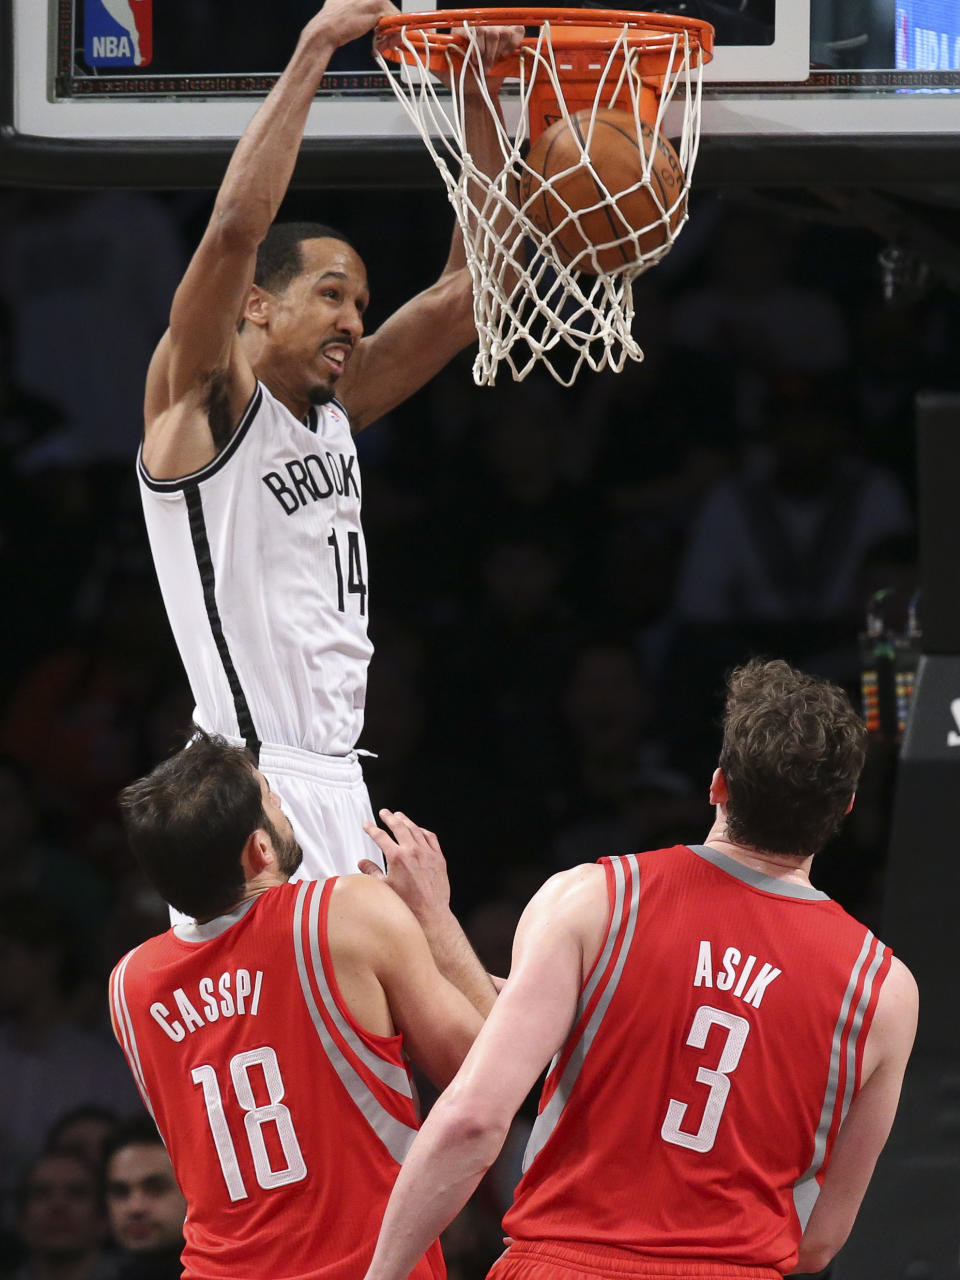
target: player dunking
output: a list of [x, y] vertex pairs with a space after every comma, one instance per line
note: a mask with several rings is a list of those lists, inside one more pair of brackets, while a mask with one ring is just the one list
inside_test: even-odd
[[[405, 1051], [442, 1087], [455, 1073], [496, 993], [447, 908], [444, 945], [434, 944], [442, 976], [413, 913], [385, 883], [360, 875], [289, 884], [301, 854], [288, 820], [246, 752], [201, 733], [196, 741], [123, 792], [121, 806], [130, 843], [155, 887], [190, 919], [139, 946], [121, 961], [111, 977], [111, 1010], [118, 1039], [167, 1148], [188, 1207], [183, 1258], [185, 1280], [233, 1280], [245, 1276], [316, 1280], [356, 1280], [369, 1262], [386, 1199], [419, 1121]], [[431, 837], [397, 813], [386, 816], [396, 839], [379, 830], [376, 837], [388, 863], [431, 842]], [[413, 1272], [421, 1280], [444, 1275], [438, 1246]]]
[[710, 789], [717, 817], [705, 843], [610, 859], [557, 875], [534, 897], [518, 928], [511, 976], [460, 1073], [432, 1111], [399, 1176], [367, 1280], [400, 1280], [468, 1196], [500, 1148], [516, 1108], [554, 1053], [515, 1200], [503, 1223], [513, 1243], [491, 1272], [491, 1280], [561, 1280], [566, 1277], [770, 1278], [823, 1269], [846, 1239], [892, 1123], [916, 1026], [917, 992], [912, 976], [879, 940], [809, 882], [810, 862], [849, 811], [865, 755], [866, 731], [842, 690], [777, 662], [753, 662], [732, 675], [728, 689], [722, 753]]
[[[173, 300], [169, 328], [151, 362], [146, 385], [144, 438], [138, 466], [146, 522], [165, 605], [196, 703], [196, 723], [250, 749], [280, 792], [305, 854], [302, 875], [318, 878], [355, 870], [360, 859], [380, 857], [361, 827], [372, 815], [355, 748], [362, 724], [370, 646], [368, 573], [360, 516], [361, 487], [352, 435], [417, 390], [475, 337], [472, 288], [458, 232], [440, 279], [364, 338], [368, 288], [363, 261], [340, 233], [318, 224], [272, 224], [288, 186], [311, 103], [332, 53], [395, 9], [385, 0], [329, 0], [304, 29], [289, 65], [239, 141], [218, 194], [212, 217]], [[522, 38], [522, 29], [496, 28], [484, 34], [487, 66]], [[475, 111], [477, 163], [496, 148], [490, 112]]]

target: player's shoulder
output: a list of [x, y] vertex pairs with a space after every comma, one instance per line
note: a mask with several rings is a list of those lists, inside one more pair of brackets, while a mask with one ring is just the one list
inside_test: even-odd
[[541, 920], [552, 929], [566, 926], [577, 932], [584, 926], [588, 926], [606, 915], [607, 907], [606, 872], [601, 863], [580, 864], [557, 873], [548, 878], [530, 901], [524, 913], [527, 922]]

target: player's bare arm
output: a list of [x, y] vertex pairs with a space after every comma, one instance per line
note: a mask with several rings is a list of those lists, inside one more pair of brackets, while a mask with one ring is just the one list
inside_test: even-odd
[[580, 989], [603, 943], [609, 915], [604, 870], [589, 864], [552, 877], [529, 904], [517, 929], [511, 974], [491, 1014], [456, 1078], [434, 1106], [406, 1159], [388, 1206], [367, 1280], [401, 1280], [468, 1199], [502, 1147], [512, 1119], [538, 1076], [566, 1039], [575, 1020]]
[[484, 1020], [465, 996], [439, 973], [425, 937], [411, 911], [390, 888], [369, 876], [341, 876], [330, 899], [329, 936], [335, 969], [342, 996], [360, 1024], [377, 1035], [402, 1034], [407, 1052], [433, 1082], [441, 1089], [454, 1077]]
[[800, 1243], [797, 1271], [812, 1274], [826, 1267], [848, 1237], [865, 1194], [877, 1160], [892, 1126], [917, 1025], [918, 994], [915, 980], [907, 968], [895, 957], [880, 995], [864, 1053], [863, 1083], [840, 1129], [824, 1182]]
[[395, 10], [386, 0], [329, 0], [303, 30], [292, 58], [237, 145], [220, 188], [208, 226], [173, 300], [169, 328], [151, 362], [146, 386], [144, 464], [156, 479], [170, 479], [187, 475], [213, 460], [238, 424], [255, 386], [255, 374], [238, 335], [238, 326], [250, 302], [257, 249], [272, 224], [289, 184], [311, 104], [332, 53], [341, 45], [369, 31], [380, 17]]
[[365, 874], [380, 878], [397, 893], [412, 911], [422, 928], [440, 972], [461, 991], [485, 1017], [491, 1010], [499, 988], [486, 972], [450, 908], [450, 888], [444, 856], [436, 834], [414, 823], [402, 813], [381, 809], [380, 815], [390, 832], [369, 823], [363, 828], [380, 848], [387, 868], [386, 875], [372, 862], [363, 861], [359, 867]]
[[[338, 397], [348, 407], [353, 431], [360, 430], [412, 395], [450, 361], [455, 355], [477, 339], [473, 313], [473, 286], [466, 262], [459, 226], [455, 226], [446, 263], [437, 281], [400, 308], [374, 332], [361, 341], [338, 387]], [[467, 138], [471, 156], [480, 170], [492, 176], [502, 167], [503, 159], [497, 140], [494, 120], [485, 104], [479, 101], [480, 87], [467, 85]], [[490, 95], [496, 100], [501, 80], [493, 71], [497, 63], [518, 47], [523, 37], [523, 27], [492, 27], [477, 31]], [[472, 95], [475, 109], [470, 110]]]

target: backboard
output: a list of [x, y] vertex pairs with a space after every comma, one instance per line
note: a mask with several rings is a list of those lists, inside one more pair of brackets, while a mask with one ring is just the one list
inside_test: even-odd
[[[223, 0], [15, 0], [2, 7], [0, 41], [6, 57], [0, 139], [0, 181], [33, 185], [190, 187], [215, 185], [237, 137], [281, 68], [317, 0], [231, 0], [227, 23]], [[686, 0], [686, 4], [650, 4], [650, 9], [707, 18], [717, 27], [716, 60], [706, 69], [703, 135], [697, 178], [700, 185], [936, 187], [947, 195], [960, 178], [960, 12], [955, 0]], [[337, 55], [311, 112], [296, 183], [350, 186], [432, 186], [433, 168], [362, 41], [357, 42]], [[427, 0], [403, 0], [404, 10], [437, 8]]]

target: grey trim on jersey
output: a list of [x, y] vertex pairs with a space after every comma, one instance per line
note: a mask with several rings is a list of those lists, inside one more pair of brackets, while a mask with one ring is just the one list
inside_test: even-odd
[[214, 918], [201, 924], [190, 920], [183, 921], [173, 926], [173, 933], [182, 941], [193, 944], [210, 941], [220, 936], [246, 915], [257, 898], [251, 898], [230, 912]]
[[117, 967], [113, 985], [113, 1008], [115, 1024], [118, 1031], [123, 1051], [126, 1057], [142, 1100], [151, 1118], [155, 1120], [152, 1104], [147, 1090], [132, 1020], [127, 1002], [124, 984], [125, 970], [138, 948], [134, 948], [123, 959]]
[[695, 854], [719, 869], [753, 887], [763, 891], [781, 896], [810, 901], [829, 901], [829, 895], [811, 886], [806, 886], [785, 881], [768, 875], [745, 865], [723, 852], [707, 845], [689, 845], [688, 848]]
[[633, 875], [632, 893], [626, 909], [626, 927], [619, 956], [604, 990], [566, 1065], [554, 1093], [535, 1121], [524, 1154], [522, 1169], [524, 1173], [542, 1149], [554, 1131], [584, 1064], [585, 1059], [617, 988], [630, 950], [639, 911], [640, 873], [636, 854], [610, 860], [615, 879], [615, 899], [606, 943], [592, 975], [579, 1000], [575, 1025], [577, 1025], [605, 973], [623, 922], [626, 878], [622, 863], [630, 864]]
[[857, 1045], [862, 1030], [863, 1020], [871, 998], [873, 981], [883, 959], [884, 945], [867, 929], [862, 947], [850, 975], [833, 1035], [826, 1087], [814, 1143], [814, 1150], [810, 1165], [794, 1186], [793, 1199], [801, 1227], [805, 1229], [820, 1192], [817, 1176], [825, 1160], [827, 1139], [835, 1120], [843, 1039], [851, 1003], [865, 965], [871, 959], [861, 995], [850, 1023], [846, 1049], [846, 1079], [840, 1114], [840, 1124], [846, 1117], [853, 1095]]
[[[315, 1000], [308, 976], [307, 961], [302, 939], [303, 898], [313, 882], [304, 881], [299, 888], [294, 912], [293, 935], [297, 969], [305, 1002], [324, 1052], [345, 1089], [394, 1160], [401, 1165], [416, 1134], [416, 1130], [397, 1119], [383, 1107], [336, 1044], [326, 1026]], [[311, 962], [328, 1011], [333, 1015], [336, 1009], [326, 1002], [329, 993], [315, 946], [315, 920], [312, 913], [319, 911], [320, 886], [315, 889], [310, 925]], [[409, 1097], [409, 1082], [404, 1073]]]
[[143, 462], [142, 455], [142, 445], [138, 452], [137, 467], [140, 480], [151, 490], [157, 492], [176, 492], [188, 486], [199, 484], [220, 470], [234, 454], [248, 431], [260, 407], [263, 397], [263, 388], [258, 379], [252, 395], [236, 429], [228, 442], [210, 463], [196, 471], [185, 476], [167, 480], [158, 480], [151, 477]]
[[313, 896], [308, 924], [309, 943], [314, 972], [324, 1005], [334, 1024], [353, 1052], [376, 1077], [396, 1092], [412, 1100], [413, 1095], [410, 1077], [403, 1067], [386, 1061], [369, 1048], [356, 1033], [343, 1016], [329, 986], [323, 964], [319, 941], [319, 913], [321, 893], [318, 889]]

